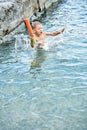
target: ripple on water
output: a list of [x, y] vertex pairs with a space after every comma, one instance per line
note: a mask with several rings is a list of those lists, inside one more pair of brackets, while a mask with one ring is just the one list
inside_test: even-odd
[[86, 117], [87, 109], [87, 48], [86, 50], [87, 44], [87, 16], [86, 18], [87, 12], [87, 0], [79, 1], [80, 0], [74, 1], [68, 0], [60, 3], [59, 6], [57, 4], [48, 10], [46, 18], [43, 18], [42, 21], [43, 25], [46, 30], [51, 31], [59, 30], [64, 27], [66, 28], [65, 32], [61, 35], [47, 39], [47, 44], [50, 48], [47, 50], [37, 50], [30, 47], [29, 41], [29, 37], [26, 33], [24, 34], [19, 34], [15, 36], [15, 41], [7, 46], [0, 46], [0, 106], [0, 129], [3, 130], [16, 130], [14, 129], [21, 130], [56, 130], [87, 130], [87, 115]]

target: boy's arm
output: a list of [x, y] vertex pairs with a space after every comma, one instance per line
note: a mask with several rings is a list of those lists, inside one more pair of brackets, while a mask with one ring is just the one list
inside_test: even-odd
[[46, 32], [45, 34], [48, 36], [55, 36], [60, 34], [64, 32], [65, 28], [64, 27], [61, 31], [55, 32]]
[[30, 44], [33, 49], [36, 42], [36, 39], [34, 34], [34, 37], [31, 37], [30, 35]]
[[34, 48], [35, 42], [36, 44], [36, 39], [34, 38], [30, 38], [30, 43], [32, 48]]
[[30, 44], [32, 48], [34, 48], [33, 39], [30, 39]]

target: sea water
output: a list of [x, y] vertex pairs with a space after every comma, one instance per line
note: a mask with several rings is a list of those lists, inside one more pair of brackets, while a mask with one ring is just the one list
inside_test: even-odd
[[30, 43], [28, 33], [22, 33], [15, 36], [15, 40], [10, 42], [11, 44], [5, 46], [0, 44], [0, 130], [87, 130], [87, 0], [65, 0], [59, 4], [54, 4], [48, 11], [46, 16], [42, 20], [43, 27], [45, 31], [60, 31], [64, 26], [65, 30], [64, 33], [54, 37], [47, 37], [47, 43], [48, 49], [44, 50], [45, 49], [35, 49], [30, 47]]

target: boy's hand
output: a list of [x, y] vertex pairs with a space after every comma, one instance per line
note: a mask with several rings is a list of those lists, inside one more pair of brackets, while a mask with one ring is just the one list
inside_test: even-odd
[[34, 44], [31, 43], [31, 47], [34, 48]]
[[64, 27], [61, 31], [61, 33], [63, 33], [65, 29]]
[[32, 48], [33, 48], [35, 43], [36, 43], [36, 40], [34, 38], [30, 37], [31, 41], [31, 43], [30, 43]]

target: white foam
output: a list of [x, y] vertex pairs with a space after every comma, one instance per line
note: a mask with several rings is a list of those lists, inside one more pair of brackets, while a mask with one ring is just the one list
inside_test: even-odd
[[47, 43], [46, 45], [42, 47], [43, 49], [47, 51], [48, 49], [49, 51], [49, 47]]
[[22, 34], [18, 35], [16, 35], [15, 38], [15, 49], [18, 50], [22, 50], [20, 49], [24, 50], [29, 49], [30, 44], [29, 43], [29, 39], [26, 35]]

